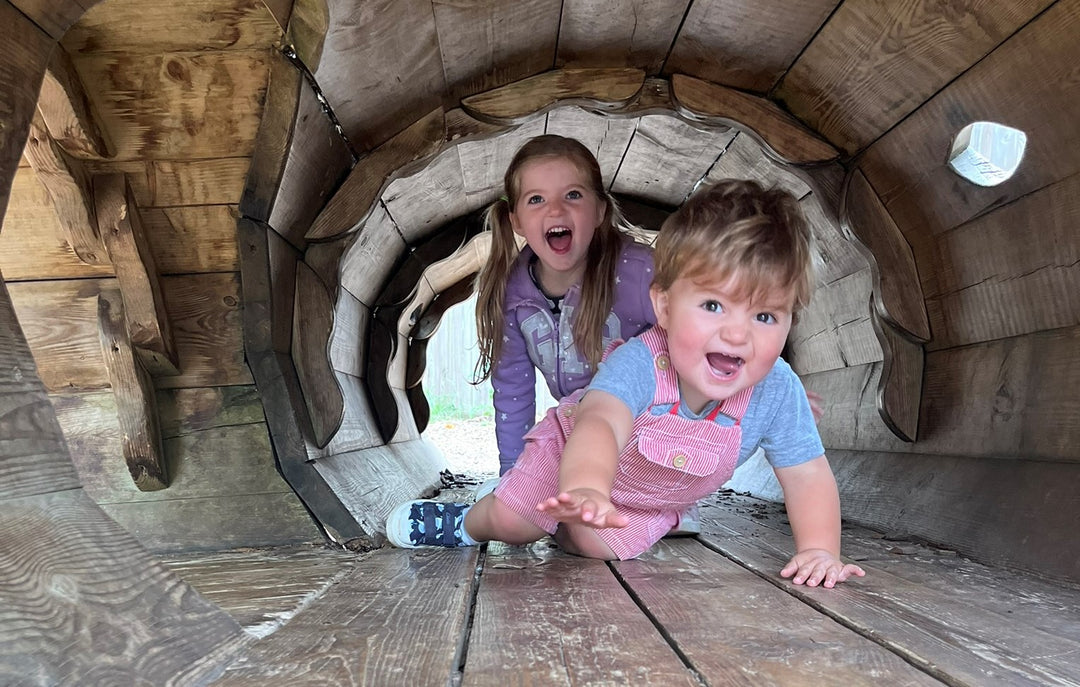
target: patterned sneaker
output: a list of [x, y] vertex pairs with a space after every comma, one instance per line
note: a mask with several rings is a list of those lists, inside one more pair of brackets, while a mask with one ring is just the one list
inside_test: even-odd
[[685, 510], [680, 516], [678, 524], [671, 529], [664, 537], [672, 537], [693, 536], [701, 533], [701, 528], [700, 518], [698, 505], [694, 504]]
[[403, 548], [415, 548], [427, 546], [452, 547], [470, 546], [475, 544], [463, 532], [464, 515], [471, 504], [444, 502], [429, 500], [417, 500], [403, 503], [390, 512], [386, 524], [386, 536], [393, 545]]
[[496, 477], [485, 481], [477, 487], [474, 498], [474, 502], [478, 502], [485, 496], [493, 492], [500, 482], [500, 478]]

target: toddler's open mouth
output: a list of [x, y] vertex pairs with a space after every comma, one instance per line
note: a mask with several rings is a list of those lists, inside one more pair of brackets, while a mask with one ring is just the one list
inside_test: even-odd
[[713, 371], [719, 376], [724, 377], [730, 377], [737, 373], [745, 362], [742, 358], [719, 353], [708, 353], [707, 358], [708, 362]]

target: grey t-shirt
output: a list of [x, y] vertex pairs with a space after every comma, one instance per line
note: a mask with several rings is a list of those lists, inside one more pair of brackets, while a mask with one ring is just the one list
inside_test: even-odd
[[[756, 385], [741, 423], [742, 441], [737, 465], [744, 463], [760, 445], [767, 459], [774, 468], [794, 466], [821, 456], [824, 451], [802, 383], [786, 361], [778, 359], [769, 374]], [[656, 390], [656, 381], [652, 356], [645, 344], [634, 337], [614, 350], [600, 366], [588, 388], [602, 390], [622, 400], [635, 417], [646, 411], [659, 415], [670, 411], [671, 404], [650, 407]], [[680, 405], [678, 414], [689, 419], [701, 419], [714, 409], [716, 403], [710, 403], [699, 416], [689, 413], [684, 405]], [[736, 421], [720, 412], [715, 421], [722, 426], [732, 426]]]

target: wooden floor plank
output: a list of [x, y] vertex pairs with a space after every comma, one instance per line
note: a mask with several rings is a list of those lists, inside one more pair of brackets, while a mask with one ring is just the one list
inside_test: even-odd
[[471, 582], [478, 557], [477, 549], [445, 549], [414, 551], [386, 548], [365, 555], [362, 562], [278, 631], [246, 648], [215, 685], [365, 685], [374, 687], [386, 685], [445, 685], [457, 667], [458, 644], [466, 628]]
[[546, 541], [527, 547], [512, 547], [490, 543], [479, 588], [472, 632], [462, 682], [463, 687], [530, 685], [650, 685], [663, 686], [700, 684], [621, 586], [606, 563], [574, 557], [552, 548]]
[[943, 683], [910, 665], [891, 652], [827, 617], [759, 576], [710, 549], [694, 538], [666, 539], [638, 559], [616, 563], [615, 569], [709, 685], [939, 685]]
[[[1001, 596], [1006, 590], [996, 589], [997, 601], [984, 606], [978, 590], [972, 590], [963, 572], [953, 575], [942, 569], [936, 582], [928, 585], [925, 570], [921, 578], [875, 566], [871, 559], [860, 560], [868, 575], [831, 590], [797, 587], [779, 579], [778, 572], [791, 553], [791, 536], [760, 523], [768, 516], [730, 496], [712, 508], [703, 508], [703, 541], [788, 590], [798, 598], [907, 658], [911, 663], [952, 684], [988, 686], [995, 685], [1080, 685], [1080, 607], [1075, 589], [1062, 588], [1055, 603], [1043, 603], [1048, 589], [1040, 587], [1042, 611], [1060, 617], [1047, 630], [1030, 610], [1021, 615], [1033, 622], [1026, 622], [1009, 610], [1010, 603]], [[844, 535], [844, 550], [856, 550], [849, 528]], [[1023, 590], [1014, 590], [1013, 605], [1024, 606]], [[1071, 627], [1071, 632], [1061, 632], [1062, 627]]]
[[250, 634], [260, 638], [271, 634], [350, 571], [359, 559], [356, 553], [326, 546], [302, 546], [201, 553], [178, 554], [163, 558], [162, 562], [186, 582], [198, 590], [201, 595], [227, 612]]

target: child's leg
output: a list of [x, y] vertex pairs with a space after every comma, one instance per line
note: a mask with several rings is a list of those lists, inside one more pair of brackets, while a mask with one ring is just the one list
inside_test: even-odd
[[496, 540], [515, 545], [534, 542], [548, 535], [546, 531], [525, 519], [508, 507], [492, 493], [484, 497], [468, 510], [465, 517], [464, 526], [470, 537], [479, 542]]
[[584, 557], [603, 560], [615, 560], [619, 558], [599, 535], [597, 529], [581, 525], [574, 525], [560, 524], [554, 536], [557, 542], [562, 549], [572, 554]]

